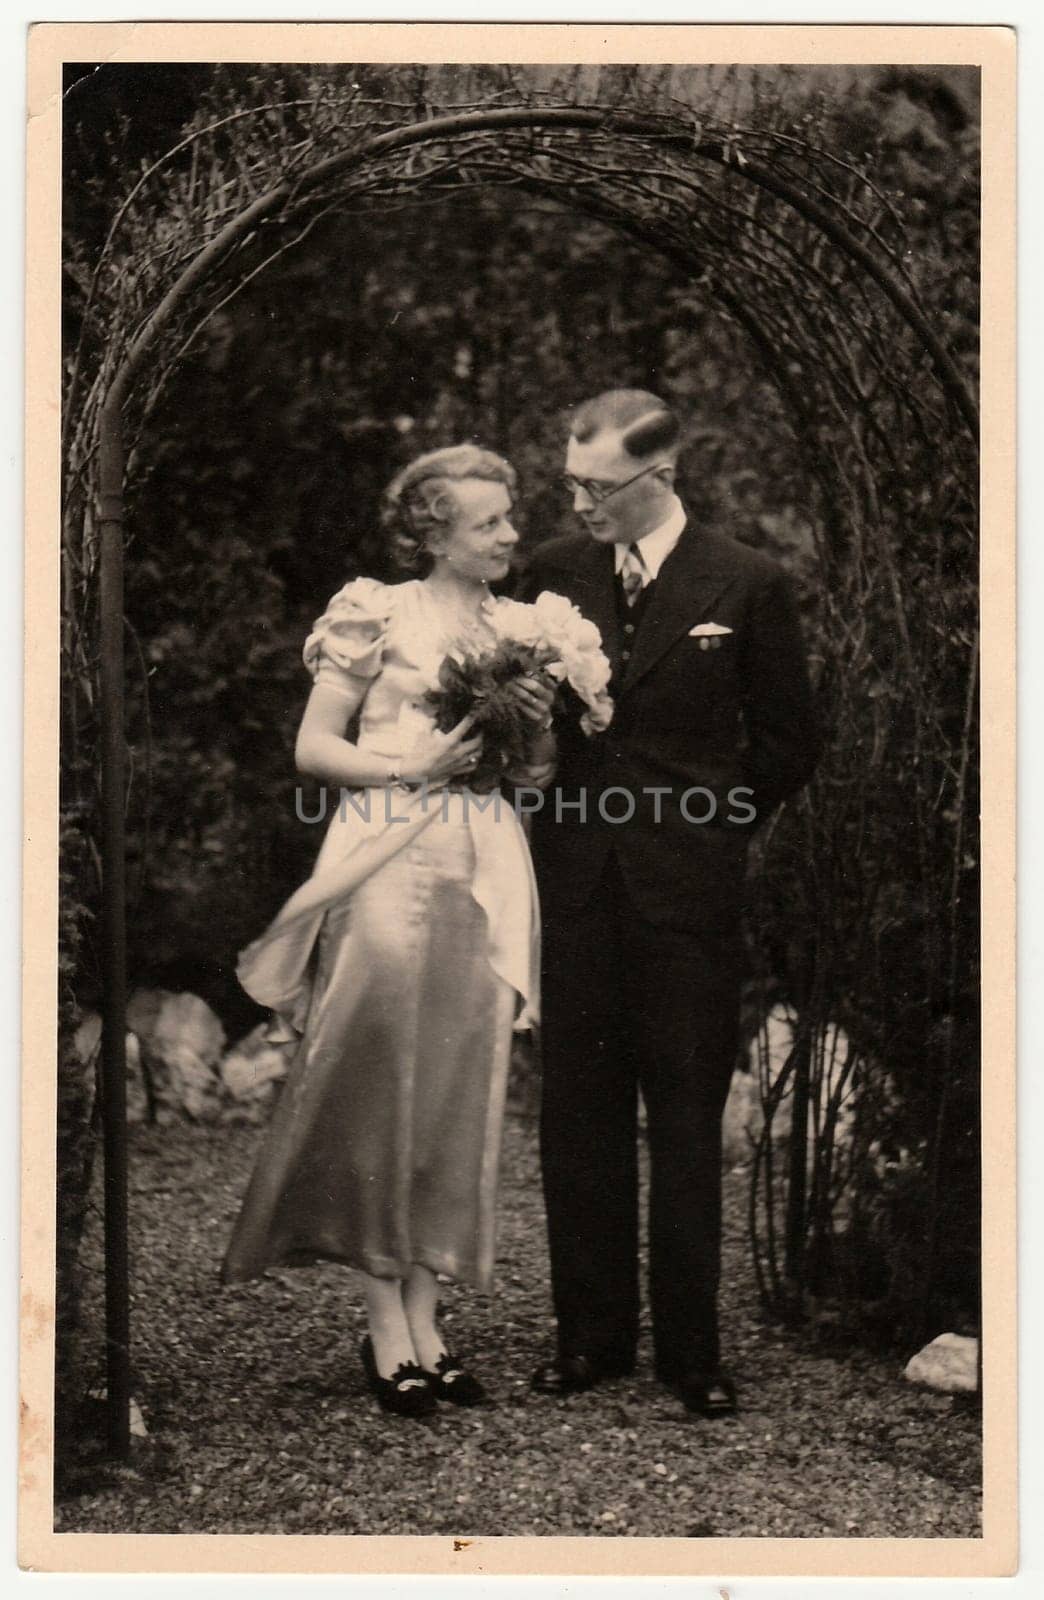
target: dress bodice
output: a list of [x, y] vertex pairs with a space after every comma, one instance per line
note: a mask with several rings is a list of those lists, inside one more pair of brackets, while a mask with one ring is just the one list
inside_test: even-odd
[[[392, 586], [365, 577], [348, 584], [334, 596], [306, 642], [303, 659], [316, 680], [358, 703], [362, 693], [357, 747], [396, 761], [408, 753], [416, 739], [431, 730], [434, 720], [423, 704], [425, 694], [438, 686], [439, 668], [449, 649], [493, 643], [493, 631], [481, 616], [474, 622], [451, 610], [419, 579]], [[484, 612], [495, 603], [488, 600]]]
[[[242, 952], [237, 970], [242, 985], [259, 1004], [269, 1006], [299, 1028], [309, 1003], [311, 953], [327, 911], [415, 839], [423, 854], [422, 828], [463, 827], [470, 833], [473, 858], [470, 892], [486, 915], [486, 952], [492, 969], [514, 989], [523, 1006], [516, 1027], [528, 1027], [538, 1020], [539, 956], [539, 912], [528, 846], [513, 805], [455, 786], [451, 789], [420, 790], [408, 799], [380, 787], [354, 793], [351, 803], [335, 806], [312, 876], [287, 903], [266, 932]], [[447, 651], [457, 646], [467, 650], [496, 638], [489, 616], [496, 603], [490, 599], [479, 618], [470, 622], [452, 612], [419, 580], [391, 586], [360, 578], [336, 593], [306, 642], [303, 659], [316, 681], [342, 694], [360, 714], [357, 745], [398, 763], [434, 722], [422, 699], [438, 682], [439, 669]]]

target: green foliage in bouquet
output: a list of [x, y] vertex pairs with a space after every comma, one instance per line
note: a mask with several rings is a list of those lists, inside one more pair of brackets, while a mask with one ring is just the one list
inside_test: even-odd
[[424, 701], [433, 713], [438, 731], [448, 732], [469, 714], [473, 719], [473, 732], [483, 735], [482, 754], [467, 787], [485, 793], [527, 765], [534, 729], [511, 690], [511, 684], [524, 676], [537, 676], [549, 683], [555, 682], [546, 669], [557, 658], [551, 649], [504, 638], [492, 650], [473, 656], [448, 653], [440, 668], [438, 689], [429, 692]]

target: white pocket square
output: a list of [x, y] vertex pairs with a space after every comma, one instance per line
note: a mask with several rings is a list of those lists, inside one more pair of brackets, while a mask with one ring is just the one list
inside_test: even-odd
[[731, 634], [733, 630], [726, 626], [712, 622], [698, 624], [689, 630], [689, 636], [696, 637], [711, 637]]

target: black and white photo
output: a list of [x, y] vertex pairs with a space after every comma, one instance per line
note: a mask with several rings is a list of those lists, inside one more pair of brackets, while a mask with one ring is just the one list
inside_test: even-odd
[[272, 1535], [430, 1541], [575, 1540], [577, 1571], [614, 1571], [612, 1540], [656, 1539], [666, 1572], [711, 1571], [714, 1548], [786, 1550], [775, 1571], [830, 1572], [828, 1550], [868, 1571], [1011, 1571], [1010, 1482], [1013, 1287], [1006, 1276], [1010, 1129], [987, 1098], [1012, 1072], [1005, 1006], [1010, 929], [991, 885], [1009, 846], [990, 856], [1010, 660], [994, 630], [1008, 537], [987, 462], [990, 340], [1005, 334], [984, 266], [984, 135], [1012, 66], [997, 29], [952, 29], [934, 57], [924, 29], [888, 30], [847, 58], [701, 60], [698, 29], [633, 29], [633, 63], [563, 27], [470, 54], [468, 29], [333, 27], [310, 59], [262, 54], [235, 23], [243, 48], [78, 58], [76, 28], [40, 37], [38, 71], [58, 83], [60, 186], [60, 525], [49, 530], [59, 590], [57, 1057], [50, 1139], [55, 1176], [50, 1514], [55, 1535], [205, 1537]]

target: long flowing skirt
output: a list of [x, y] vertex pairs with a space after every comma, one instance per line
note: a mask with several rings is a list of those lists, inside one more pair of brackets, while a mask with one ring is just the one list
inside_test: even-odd
[[489, 1288], [495, 1251], [494, 1215], [500, 1142], [516, 992], [490, 965], [488, 918], [472, 892], [475, 850], [468, 821], [452, 813], [428, 826], [349, 897], [326, 912], [315, 951], [316, 966], [303, 1036], [264, 1142], [223, 1266], [224, 1282], [244, 1281], [273, 1266], [332, 1259], [381, 1277], [403, 1277], [415, 1261], [455, 1279]]

